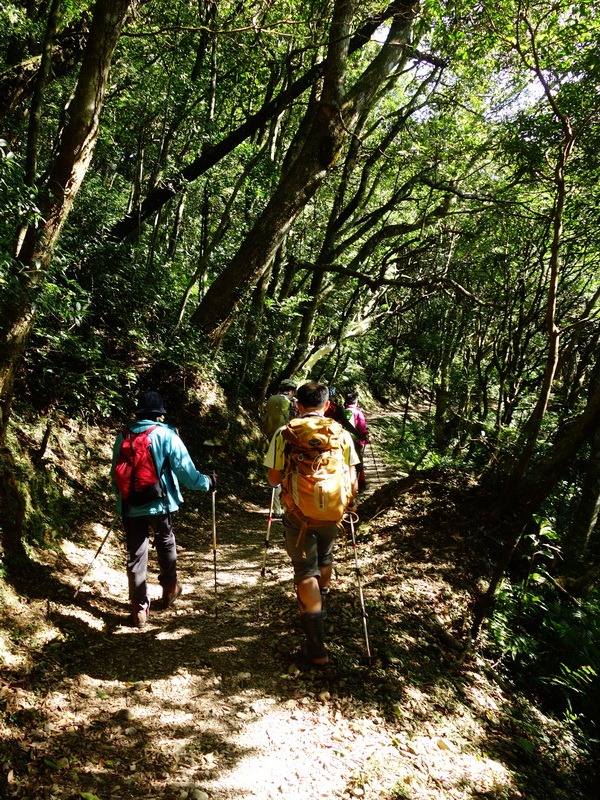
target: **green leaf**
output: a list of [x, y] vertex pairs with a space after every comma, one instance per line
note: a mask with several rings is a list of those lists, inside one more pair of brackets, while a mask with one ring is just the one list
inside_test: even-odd
[[[529, 577], [531, 582], [542, 583], [546, 583], [548, 578], [544, 575], [536, 572], [532, 573], [531, 573]], [[542, 598], [538, 598], [536, 599], [540, 599]]]

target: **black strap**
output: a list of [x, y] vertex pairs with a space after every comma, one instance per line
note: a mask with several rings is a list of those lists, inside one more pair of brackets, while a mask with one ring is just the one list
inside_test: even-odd
[[340, 408], [336, 403], [336, 408], [338, 412], [339, 419], [334, 417], [333, 419], [341, 424], [354, 438], [358, 439], [362, 438], [359, 432], [355, 427], [348, 419], [345, 414], [344, 409], [340, 409]]

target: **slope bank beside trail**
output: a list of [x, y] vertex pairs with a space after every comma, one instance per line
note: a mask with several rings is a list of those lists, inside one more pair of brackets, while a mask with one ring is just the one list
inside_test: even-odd
[[[123, 625], [127, 610], [124, 558], [119, 531], [110, 536], [75, 601], [73, 593], [108, 527], [92, 524], [54, 554], [46, 553], [27, 600], [4, 585], [2, 613], [5, 630], [19, 631], [19, 637], [5, 638], [1, 733], [4, 788], [7, 798], [141, 798], [238, 800], [297, 797], [432, 800], [507, 798], [583, 800], [595, 796], [585, 789], [576, 743], [567, 729], [492, 677], [483, 661], [464, 661], [461, 647], [476, 566], [472, 524], [478, 513], [465, 483], [440, 474], [395, 480], [377, 453], [377, 464], [367, 464], [372, 495], [363, 500], [356, 540], [373, 659], [367, 658], [351, 536], [341, 537], [327, 623], [332, 665], [323, 670], [306, 670], [296, 655], [300, 643], [289, 563], [282, 547], [282, 524], [273, 522], [265, 579], [260, 578], [270, 494], [265, 486], [262, 504], [217, 494], [217, 583], [215, 592], [210, 496], [189, 493], [176, 522], [180, 576], [186, 588], [176, 607], [152, 614], [148, 627], [138, 632]], [[149, 573], [155, 599], [160, 595], [153, 561]]]

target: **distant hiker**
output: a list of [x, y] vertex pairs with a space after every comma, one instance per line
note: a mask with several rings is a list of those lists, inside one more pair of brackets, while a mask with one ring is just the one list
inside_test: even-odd
[[182, 586], [177, 582], [176, 563], [176, 543], [172, 528], [171, 514], [178, 509], [183, 500], [179, 486], [179, 482], [189, 489], [216, 491], [216, 474], [204, 475], [197, 470], [186, 448], [175, 429], [161, 421], [166, 413], [161, 394], [148, 391], [140, 396], [135, 414], [136, 420], [117, 435], [113, 450], [111, 476], [118, 491], [117, 510], [122, 516], [126, 536], [129, 597], [131, 608], [130, 624], [140, 629], [146, 625], [150, 605], [147, 590], [148, 541], [152, 531], [159, 565], [159, 582], [163, 588], [162, 607], [169, 608], [182, 593]]
[[369, 441], [369, 437], [366, 419], [364, 413], [358, 404], [358, 395], [352, 392], [345, 395], [344, 409], [346, 417], [354, 430], [352, 434], [355, 448], [361, 464], [357, 467], [358, 479], [358, 486], [359, 492], [366, 490], [366, 479], [364, 467], [364, 454], [366, 445]]
[[[274, 434], [279, 428], [298, 416], [298, 405], [294, 394], [296, 390], [296, 385], [291, 379], [284, 379], [279, 385], [278, 392], [268, 398], [262, 422], [262, 429], [269, 443]], [[274, 495], [273, 514], [275, 518], [282, 518], [282, 511], [280, 498], [281, 488], [277, 487]]]
[[292, 380], [286, 379], [279, 384], [278, 392], [270, 396], [266, 403], [265, 410], [262, 421], [262, 429], [269, 442], [277, 429], [287, 423], [298, 415], [298, 408], [296, 399], [294, 396], [296, 389], [296, 385]]
[[344, 409], [340, 406], [336, 388], [332, 386], [328, 386], [328, 399], [325, 406], [324, 416], [335, 420], [345, 427], [346, 415], [345, 417]]
[[[366, 433], [366, 421], [363, 412], [355, 404], [350, 407], [346, 404], [342, 404], [334, 387], [329, 387], [329, 399], [326, 405], [325, 412], [325, 416], [333, 419], [340, 423], [350, 434], [353, 440], [357, 454], [360, 459], [360, 464], [357, 468], [357, 472], [359, 492], [366, 490], [366, 480], [363, 462], [364, 456], [364, 449], [368, 433], [365, 437], [362, 432]], [[356, 402], [356, 395], [346, 395], [346, 400], [353, 397]], [[358, 416], [354, 414], [355, 407], [358, 412]], [[355, 415], [358, 428], [354, 425], [355, 419]]]
[[306, 637], [306, 656], [315, 665], [327, 664], [328, 657], [324, 642], [323, 621], [323, 597], [327, 594], [332, 573], [333, 545], [346, 509], [352, 507], [357, 489], [355, 465], [359, 462], [350, 436], [338, 422], [324, 416], [328, 395], [328, 388], [321, 383], [309, 382], [299, 387], [297, 394], [299, 417], [279, 429], [272, 438], [264, 463], [268, 470], [268, 479], [271, 486], [282, 485], [282, 500], [285, 507], [284, 522], [286, 550], [292, 561], [301, 624]]

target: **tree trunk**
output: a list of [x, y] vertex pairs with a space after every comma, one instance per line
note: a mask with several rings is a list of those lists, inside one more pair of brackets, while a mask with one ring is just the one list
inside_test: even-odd
[[[36, 89], [39, 73], [42, 68], [43, 54], [29, 55], [25, 53], [19, 53], [20, 61], [11, 65], [4, 65], [0, 74], [0, 123], [4, 122], [9, 115], [17, 109], [25, 114], [28, 99]], [[82, 43], [88, 23], [87, 14], [83, 14], [57, 35], [53, 46], [51, 79], [55, 80], [69, 74], [80, 61], [83, 51]]]
[[122, 25], [128, 13], [136, 4], [138, 0], [98, 0], [95, 7], [87, 45], [73, 99], [69, 105], [66, 125], [60, 133], [58, 150], [41, 193], [41, 221], [37, 227], [31, 226], [25, 236], [17, 256], [23, 267], [19, 273], [19, 287], [12, 302], [7, 305], [0, 332], [0, 440], [4, 440], [11, 407], [15, 374], [27, 346], [35, 314], [35, 297], [45, 281], [53, 250], [91, 160], [98, 134], [100, 114], [113, 53], [119, 38]]
[[59, 10], [62, 0], [52, 0], [45, 32], [40, 67], [36, 81], [32, 99], [27, 136], [25, 175], [25, 180], [28, 186], [33, 186], [35, 182], [37, 169], [37, 151], [44, 94], [52, 62], [52, 51], [59, 20]]
[[580, 567], [586, 558], [586, 553], [591, 536], [598, 521], [600, 513], [600, 426], [592, 438], [590, 455], [587, 461], [581, 491], [570, 528], [564, 542], [563, 553], [567, 573], [572, 574]]
[[[189, 164], [176, 176], [151, 190], [140, 206], [117, 223], [111, 231], [112, 238], [118, 241], [124, 241], [135, 237], [143, 224], [161, 208], [186, 187], [233, 151], [238, 145], [252, 137], [269, 121], [278, 115], [320, 79], [325, 71], [326, 63], [321, 61], [283, 90], [254, 114], [250, 116], [236, 129], [228, 134], [214, 146], [204, 149], [199, 157]], [[368, 20], [356, 34], [352, 37], [349, 48], [350, 53], [357, 51], [370, 41], [372, 35], [385, 22], [398, 6], [405, 6], [410, 10], [417, 0], [396, 0], [384, 12]], [[214, 106], [214, 85], [210, 90], [210, 106]]]
[[529, 488], [528, 493], [529, 501], [526, 507], [532, 510], [528, 513], [534, 513], [571, 466], [581, 447], [593, 438], [600, 427], [600, 358], [594, 366], [590, 380], [587, 403], [584, 410], [573, 420], [571, 424], [561, 428], [548, 454], [526, 475], [526, 484]]
[[502, 552], [494, 568], [488, 588], [475, 604], [471, 631], [472, 639], [477, 638], [482, 624], [491, 611], [501, 582], [521, 538], [525, 526], [544, 500], [568, 470], [580, 449], [592, 438], [597, 436], [600, 429], [600, 360], [598, 360], [591, 375], [588, 401], [584, 410], [567, 428], [561, 430], [547, 456], [526, 477], [515, 491], [511, 499], [511, 507], [517, 511], [513, 522], [509, 524], [507, 538]]
[[239, 194], [245, 185], [254, 168], [265, 154], [261, 149], [254, 157], [246, 163], [243, 170], [232, 189], [228, 198], [225, 208], [221, 213], [215, 232], [210, 239], [208, 238], [210, 205], [207, 187], [203, 197], [203, 233], [201, 251], [201, 255], [196, 269], [188, 282], [178, 309], [175, 325], [170, 333], [169, 338], [172, 339], [183, 320], [187, 304], [198, 282], [207, 273], [213, 253], [222, 241], [230, 226], [231, 216], [231, 211]]
[[213, 283], [191, 319], [214, 345], [218, 346], [233, 320], [238, 305], [250, 287], [258, 280], [273, 258], [282, 240], [296, 219], [316, 192], [330, 168], [335, 164], [344, 145], [364, 111], [373, 101], [384, 82], [405, 57], [405, 44], [414, 19], [415, 11], [413, 0], [399, 0], [395, 5], [396, 13], [385, 44], [349, 91], [344, 90], [348, 50], [348, 34], [355, 5], [345, 0], [337, 0], [334, 11], [320, 101], [315, 109], [309, 107], [310, 129], [297, 157], [283, 176], [274, 194], [237, 253]]
[[[560, 330], [557, 325], [556, 314], [559, 285], [559, 255], [562, 243], [563, 218], [567, 194], [565, 175], [565, 169], [575, 144], [576, 135], [569, 117], [561, 111], [553, 94], [553, 88], [549, 84], [538, 60], [538, 44], [534, 27], [525, 19], [531, 40], [533, 60], [533, 71], [543, 89], [549, 105], [562, 130], [563, 138], [554, 168], [553, 182], [555, 189], [555, 199], [552, 217], [552, 238], [549, 265], [549, 281], [546, 311], [546, 327], [548, 334], [548, 351], [542, 385], [538, 400], [522, 431], [523, 437], [520, 456], [513, 468], [507, 482], [508, 494], [519, 484], [528, 467], [535, 450], [536, 443], [549, 402], [559, 359]], [[528, 58], [524, 57], [523, 62], [527, 64]]]
[[22, 561], [28, 559], [23, 542], [22, 535], [26, 513], [26, 501], [20, 488], [17, 478], [19, 469], [9, 448], [0, 443], [0, 557], [5, 553], [7, 561]]
[[176, 212], [171, 231], [165, 256], [165, 261], [170, 262], [174, 259], [179, 239], [184, 212], [186, 195], [182, 194], [179, 199]]

